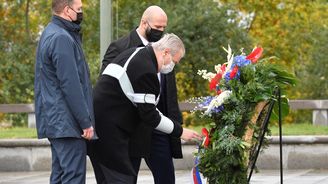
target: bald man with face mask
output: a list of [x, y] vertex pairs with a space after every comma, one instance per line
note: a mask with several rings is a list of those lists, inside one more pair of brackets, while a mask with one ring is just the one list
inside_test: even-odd
[[112, 62], [114, 58], [122, 52], [130, 48], [137, 47], [147, 46], [151, 42], [155, 42], [159, 40], [162, 36], [165, 29], [167, 25], [167, 16], [165, 12], [161, 8], [157, 6], [149, 6], [144, 12], [141, 19], [138, 28], [134, 29], [127, 35], [111, 43], [108, 48], [105, 54], [102, 62], [102, 66], [100, 74], [101, 74], [108, 64]]
[[[143, 133], [142, 127], [138, 130], [136, 130], [133, 141], [131, 144], [131, 150], [130, 154], [132, 158], [142, 156], [145, 160], [153, 175], [155, 184], [175, 184], [175, 175], [174, 171], [173, 158], [182, 158], [181, 142], [180, 138], [178, 138], [168, 135], [156, 130], [153, 130], [150, 149], [145, 153], [138, 150], [144, 143], [140, 139]], [[144, 12], [141, 18], [139, 26], [131, 31], [129, 34], [115, 41], [110, 44], [103, 59], [100, 75], [102, 74], [107, 65], [113, 61], [118, 55], [129, 48], [145, 46], [157, 41], [161, 38], [167, 25], [168, 19], [166, 14], [163, 9], [158, 6], [149, 6]], [[165, 116], [178, 122], [182, 122], [182, 116], [178, 104], [175, 74], [174, 70], [169, 72], [158, 74], [158, 78], [161, 86], [161, 93], [159, 102], [157, 107]], [[99, 184], [105, 179], [101, 172], [96, 172], [96, 177]], [[140, 163], [136, 163], [136, 170], [139, 170]], [[97, 164], [93, 164], [96, 171], [97, 169]]]

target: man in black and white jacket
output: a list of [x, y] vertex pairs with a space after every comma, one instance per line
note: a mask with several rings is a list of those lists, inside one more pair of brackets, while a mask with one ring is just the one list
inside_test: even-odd
[[157, 74], [158, 72], [165, 73], [169, 73], [185, 54], [185, 49], [182, 41], [175, 34], [166, 34], [163, 38], [149, 46], [145, 47], [128, 49], [115, 58], [113, 62], [107, 66], [97, 82], [94, 91], [94, 104], [97, 132], [99, 139], [95, 144], [94, 151], [99, 162], [107, 183], [135, 183], [141, 158], [149, 156], [151, 139], [153, 130], [157, 130], [178, 138], [180, 137], [185, 140], [196, 139], [201, 139], [201, 137], [197, 132], [181, 127], [181, 122], [176, 122], [163, 115], [156, 107], [160, 92], [160, 85]]
[[[100, 76], [105, 69], [119, 54], [128, 49], [135, 47], [142, 47], [148, 45], [152, 42], [158, 41], [162, 36], [168, 24], [168, 18], [165, 12], [160, 6], [153, 5], [146, 8], [141, 17], [139, 26], [134, 29], [128, 34], [111, 43], [109, 46], [103, 59]], [[154, 179], [154, 184], [175, 184], [175, 173], [173, 161], [173, 158], [177, 159], [182, 158], [181, 139], [167, 134], [161, 133], [160, 131], [154, 130], [152, 134], [150, 150], [146, 152], [150, 152], [149, 156], [144, 158], [147, 165], [151, 171]], [[161, 92], [159, 101], [157, 107], [163, 114], [172, 120], [182, 123], [182, 115], [178, 104], [176, 80], [174, 69], [171, 73], [165, 74], [158, 73], [158, 77], [160, 80]], [[96, 178], [98, 183], [103, 183], [105, 177], [104, 176], [99, 168], [99, 165], [93, 156], [89, 154], [95, 173]], [[143, 146], [143, 142], [138, 141], [133, 145], [136, 147]], [[139, 127], [139, 132], [135, 132], [136, 136], [139, 134], [143, 135], [143, 130]], [[140, 142], [141, 145], [136, 144]]]

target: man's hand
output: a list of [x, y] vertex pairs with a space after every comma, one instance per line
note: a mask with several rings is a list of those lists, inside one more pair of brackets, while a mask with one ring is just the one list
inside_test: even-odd
[[181, 136], [182, 139], [186, 141], [191, 141], [189, 140], [195, 139], [200, 141], [202, 140], [202, 136], [197, 133], [196, 131], [185, 128], [183, 128], [183, 132]]
[[83, 135], [80, 135], [85, 139], [90, 140], [93, 136], [94, 134], [94, 130], [92, 126], [91, 127], [84, 129], [83, 130]]

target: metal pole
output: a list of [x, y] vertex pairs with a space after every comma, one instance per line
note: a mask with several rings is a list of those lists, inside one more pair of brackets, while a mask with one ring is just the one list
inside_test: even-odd
[[279, 120], [279, 134], [280, 150], [280, 178], [281, 184], [283, 184], [283, 163], [282, 156], [283, 158], [282, 145], [282, 124], [281, 107], [281, 92], [279, 86], [278, 89], [276, 90], [278, 90], [277, 94], [278, 98]]
[[102, 61], [105, 53], [112, 39], [112, 1], [110, 0], [100, 0], [100, 66]]
[[[266, 133], [270, 118], [275, 102], [276, 101], [272, 100], [268, 109], [268, 113], [265, 118], [263, 125], [264, 125], [262, 134], [259, 140], [259, 144], [255, 153], [255, 157], [253, 163], [252, 163], [250, 172], [248, 178], [248, 183], [249, 183], [258, 157], [264, 138], [265, 134]], [[282, 141], [282, 126], [281, 107], [281, 92], [279, 87], [276, 87], [275, 93], [275, 97], [278, 99], [279, 121], [279, 133], [280, 151], [280, 178], [281, 184], [283, 184], [283, 164]]]

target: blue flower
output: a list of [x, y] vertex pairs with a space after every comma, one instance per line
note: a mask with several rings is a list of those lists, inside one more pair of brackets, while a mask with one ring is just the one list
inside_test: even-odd
[[234, 58], [233, 63], [231, 68], [233, 68], [236, 64], [239, 68], [250, 64], [251, 64], [251, 61], [246, 59], [246, 56], [240, 55], [235, 57]]
[[203, 102], [198, 105], [201, 107], [208, 106], [214, 97], [210, 96], [208, 96], [204, 98]]
[[226, 73], [224, 77], [226, 82], [228, 82], [230, 80], [230, 76], [231, 70], [230, 70], [227, 72]]

